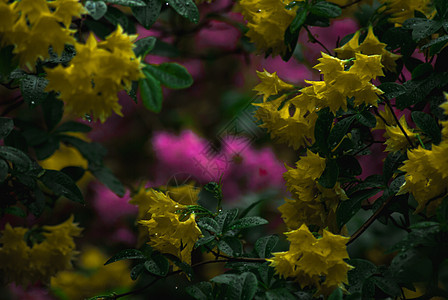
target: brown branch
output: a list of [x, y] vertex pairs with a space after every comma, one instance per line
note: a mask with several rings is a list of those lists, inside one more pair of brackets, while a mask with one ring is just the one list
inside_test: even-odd
[[397, 125], [403, 133], [409, 144], [410, 144], [411, 148], [413, 148], [415, 147], [412, 142], [411, 140], [402, 126], [399, 121], [396, 115], [393, 110], [392, 106], [388, 98], [384, 97], [385, 96], [380, 95], [381, 99], [385, 101], [386, 104], [390, 110], [393, 116], [395, 121], [396, 121]]
[[312, 36], [313, 40], [310, 42], [315, 43], [316, 43], [320, 45], [329, 55], [333, 56], [333, 55], [329, 49], [314, 36], [311, 32], [308, 27], [304, 25], [305, 26], [303, 26], [308, 33], [311, 38]]

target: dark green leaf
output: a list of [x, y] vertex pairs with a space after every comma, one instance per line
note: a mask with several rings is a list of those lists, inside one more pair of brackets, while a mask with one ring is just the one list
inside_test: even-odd
[[356, 157], [347, 155], [344, 155], [337, 158], [337, 162], [339, 167], [339, 176], [346, 177], [351, 177], [361, 175], [362, 171], [362, 169]]
[[328, 137], [331, 130], [331, 125], [332, 127], [334, 117], [332, 113], [330, 112], [329, 108], [325, 108], [318, 112], [318, 118], [316, 121], [314, 133], [315, 137], [316, 144], [322, 152], [327, 153], [329, 152]]
[[154, 37], [144, 37], [146, 38], [142, 38], [136, 41], [135, 44], [134, 52], [137, 57], [142, 56], [140, 57], [145, 57], [154, 47], [156, 43], [157, 39]]
[[48, 132], [40, 128], [36, 127], [28, 127], [23, 131], [23, 135], [30, 146], [35, 146], [44, 143], [48, 140], [49, 136]]
[[114, 29], [114, 27], [107, 23], [99, 21], [96, 21], [92, 19], [85, 19], [83, 22], [87, 27], [90, 31], [92, 31], [95, 35], [104, 40], [104, 39], [112, 33]]
[[167, 0], [167, 2], [178, 14], [194, 23], [198, 23], [199, 19], [199, 12], [194, 1], [190, 0]]
[[152, 111], [157, 113], [161, 111], [163, 98], [161, 85], [159, 81], [152, 76], [149, 72], [143, 71], [146, 78], [144, 78], [139, 81], [140, 93], [144, 106], [148, 109]]
[[318, 181], [320, 185], [321, 185], [326, 188], [333, 188], [337, 181], [339, 174], [339, 168], [336, 160], [331, 159], [327, 159], [326, 162], [326, 166], [324, 171]]
[[121, 197], [123, 197], [126, 191], [123, 185], [114, 175], [110, 169], [104, 166], [101, 166], [89, 164], [89, 169], [96, 178], [98, 179], [116, 194]]
[[336, 147], [342, 139], [347, 133], [350, 126], [355, 119], [355, 116], [351, 116], [346, 118], [345, 118], [337, 122], [331, 130], [331, 131], [328, 138], [328, 142], [330, 149], [332, 149]]
[[349, 292], [352, 293], [362, 292], [362, 288], [365, 280], [377, 272], [377, 268], [376, 265], [367, 260], [359, 259], [350, 259], [349, 264], [355, 268], [348, 271], [349, 288]]
[[[288, 61], [292, 56], [296, 48], [299, 34], [301, 30], [298, 30], [294, 32], [291, 31], [290, 26], [285, 30], [284, 35], [284, 42], [286, 46], [286, 51], [282, 54], [282, 58], [284, 61]], [[269, 55], [269, 52], [266, 54]]]
[[397, 83], [393, 82], [384, 82], [386, 83], [382, 83], [379, 87], [384, 93], [383, 95], [390, 100], [391, 99], [395, 98], [402, 95], [406, 93], [406, 87]]
[[212, 287], [211, 283], [207, 282], [199, 282], [199, 283], [186, 287], [186, 289], [187, 293], [195, 299], [200, 300], [209, 300], [213, 298], [212, 295]]
[[238, 257], [242, 255], [243, 250], [241, 242], [238, 238], [230, 237], [225, 237], [219, 241], [218, 246], [219, 250], [225, 253], [230, 256], [234, 257]]
[[341, 227], [345, 224], [358, 212], [361, 207], [362, 202], [375, 195], [378, 193], [378, 189], [369, 189], [361, 191], [355, 193], [348, 199], [341, 202], [338, 207], [336, 213], [338, 226]]
[[58, 126], [60, 127], [56, 128], [55, 132], [89, 132], [93, 129], [89, 126], [78, 122], [72, 121], [68, 121]]
[[34, 147], [35, 152], [38, 160], [43, 160], [51, 156], [55, 151], [59, 149], [60, 144], [58, 140], [53, 136], [49, 136], [47, 140], [45, 140], [45, 142], [38, 145]]
[[385, 187], [384, 178], [382, 175], [371, 175], [365, 179], [365, 181], [360, 183], [346, 191], [346, 194], [349, 196], [355, 192], [369, 188], [383, 188]]
[[377, 286], [383, 291], [387, 294], [391, 296], [400, 296], [401, 294], [401, 290], [397, 283], [393, 280], [391, 278], [387, 278], [376, 276], [372, 276], [372, 280], [375, 284]]
[[30, 158], [23, 152], [15, 148], [8, 146], [0, 146], [0, 157], [6, 160], [11, 162], [13, 165], [13, 169], [20, 172], [26, 172], [31, 169], [32, 162]]
[[434, 0], [433, 2], [435, 7], [437, 11], [438, 16], [442, 18], [444, 18], [447, 16], [448, 12], [448, 2], [444, 0]]
[[3, 117], [0, 117], [0, 139], [2, 139], [8, 136], [10, 132], [14, 129], [14, 123], [12, 119]]
[[17, 61], [15, 58], [15, 54], [14, 56], [13, 51], [15, 47], [12, 45], [11, 45], [4, 47], [0, 48], [0, 78], [4, 76], [6, 78], [8, 74], [12, 72], [17, 66]]
[[370, 128], [372, 128], [376, 126], [376, 119], [374, 115], [369, 111], [362, 111], [362, 112], [357, 114], [356, 117], [356, 118], [361, 124], [366, 126]]
[[215, 236], [207, 236], [209, 237], [204, 237], [199, 239], [195, 244], [195, 247], [199, 247], [203, 245], [207, 244], [215, 239]]
[[105, 265], [118, 261], [128, 259], [146, 259], [146, 257], [140, 250], [134, 249], [124, 249], [126, 250], [122, 250], [118, 253], [113, 256], [106, 262], [103, 264]]
[[338, 5], [331, 3], [323, 1], [317, 3], [311, 7], [310, 12], [314, 15], [321, 17], [328, 18], [335, 18], [340, 16], [342, 12], [341, 8]]
[[131, 89], [127, 91], [128, 95], [132, 98], [135, 103], [138, 103], [137, 93], [139, 84], [139, 81], [132, 81]]
[[445, 45], [448, 41], [448, 35], [445, 35], [438, 38], [432, 40], [420, 48], [423, 50], [427, 48], [431, 47], [440, 43], [441, 45]]
[[4, 211], [7, 215], [8, 214], [24, 218], [26, 215], [25, 211], [21, 208], [16, 206], [9, 206], [11, 207], [7, 207]]
[[[113, 7], [114, 6], [109, 6], [107, 12], [104, 16], [106, 19], [114, 25], [117, 26], [117, 25], [121, 25], [121, 26], [125, 32], [127, 31], [129, 24], [129, 20], [126, 14], [117, 8]], [[144, 2], [142, 2], [144, 7], [145, 6]]]
[[27, 75], [20, 80], [20, 88], [24, 101], [31, 107], [38, 105], [43, 100], [47, 97], [47, 93], [45, 92], [45, 88], [49, 82], [46, 78], [33, 75]]
[[257, 282], [257, 278], [254, 273], [249, 272], [245, 272], [240, 275], [240, 279], [242, 283], [243, 288], [242, 286], [241, 300], [250, 300], [254, 297], [257, 290], [258, 280]]
[[107, 10], [107, 6], [105, 2], [103, 1], [86, 1], [84, 6], [93, 19], [98, 20], [100, 19], [106, 14]]
[[46, 170], [44, 174], [39, 178], [45, 186], [52, 190], [55, 195], [59, 196], [63, 196], [71, 200], [76, 202], [83, 203], [84, 201], [83, 196], [81, 192], [74, 181], [67, 175], [59, 171], [51, 170]]
[[385, 160], [383, 167], [383, 171], [384, 177], [385, 182], [388, 182], [395, 172], [405, 159], [405, 157], [401, 152], [397, 151], [398, 152], [393, 152], [389, 153]]
[[222, 284], [232, 285], [233, 284], [239, 280], [239, 275], [235, 274], [221, 274], [211, 279], [210, 281], [215, 283]]
[[289, 28], [290, 32], [293, 33], [294, 33], [299, 30], [304, 23], [306, 19], [308, 11], [304, 8], [303, 7], [299, 7], [297, 10], [296, 15], [291, 24]]
[[272, 251], [276, 245], [279, 239], [280, 238], [276, 235], [272, 235], [268, 236], [262, 237], [257, 240], [255, 244], [255, 250], [257, 254], [260, 258], [267, 258], [271, 256]]
[[76, 54], [75, 46], [66, 44], [64, 48], [64, 50], [61, 55], [58, 55], [50, 46], [49, 51], [50, 56], [48, 59], [44, 60], [44, 63], [57, 64], [62, 64], [66, 65], [67, 63], [71, 61], [71, 60]]
[[198, 226], [202, 229], [204, 229], [217, 234], [220, 234], [220, 227], [218, 223], [213, 219], [208, 217], [201, 217], [197, 222]]
[[163, 85], [173, 89], [181, 89], [186, 88], [192, 85], [193, 81], [192, 77], [184, 67], [176, 63], [163, 63], [159, 65], [146, 65], [144, 70], [152, 75]]
[[19, 173], [17, 174], [15, 174], [15, 176], [22, 184], [26, 186], [30, 189], [33, 190], [36, 188], [37, 184], [35, 177], [25, 174]]
[[266, 224], [268, 223], [268, 221], [260, 217], [256, 216], [249, 216], [251, 217], [246, 217], [236, 220], [235, 221], [231, 223], [230, 227], [232, 230], [239, 229], [248, 228]]
[[162, 4], [163, 3], [159, 0], [143, 0], [146, 4], [146, 6], [142, 7], [132, 7], [132, 12], [135, 17], [141, 25], [147, 29], [151, 29], [150, 28], [155, 22], [159, 16], [161, 10]]
[[7, 178], [9, 171], [9, 166], [7, 162], [5, 160], [1, 159], [0, 160], [0, 183], [1, 183]]
[[339, 288], [336, 289], [332, 292], [328, 298], [328, 300], [342, 300], [343, 298], [343, 294], [341, 289]]
[[278, 299], [285, 300], [295, 300], [297, 299], [288, 289], [284, 288], [278, 288], [274, 289], [271, 289], [266, 292], [266, 299], [269, 300], [280, 300]]
[[413, 80], [424, 77], [428, 76], [433, 72], [433, 68], [431, 64], [429, 63], [425, 63], [418, 65], [412, 72], [412, 78]]
[[62, 118], [64, 110], [64, 103], [56, 98], [54, 93], [50, 93], [45, 99], [42, 103], [43, 110], [45, 122], [48, 129], [48, 130], [52, 130], [60, 121]]
[[104, 2], [112, 4], [123, 5], [121, 6], [137, 7], [144, 6], [146, 5], [144, 1], [140, 0], [104, 0]]
[[436, 144], [440, 143], [441, 139], [441, 131], [439, 127], [436, 122], [430, 115], [420, 111], [415, 111], [413, 112], [412, 113], [412, 118], [415, 123], [427, 136], [431, 138], [433, 143]]
[[222, 211], [216, 216], [215, 221], [219, 224], [220, 228], [220, 231], [223, 232], [235, 219], [238, 214], [238, 210], [239, 209], [235, 208], [234, 209]]
[[79, 150], [82, 155], [89, 161], [89, 164], [98, 165], [102, 166], [102, 161], [107, 152], [107, 151], [104, 147], [97, 143], [89, 143], [85, 141], [75, 137], [66, 135], [61, 135], [60, 140], [69, 144], [70, 144]]
[[145, 261], [144, 265], [147, 271], [158, 276], [166, 276], [169, 270], [169, 261], [162, 255], [156, 255], [151, 258], [152, 259]]
[[136, 265], [131, 269], [130, 274], [131, 279], [135, 281], [139, 276], [145, 270], [145, 266], [144, 263], [141, 263]]
[[24, 137], [21, 132], [15, 129], [13, 129], [10, 133], [4, 140], [4, 142], [6, 146], [10, 146], [14, 148], [16, 148], [24, 152], [28, 152], [28, 145], [25, 138]]
[[381, 41], [387, 44], [386, 49], [390, 51], [400, 48], [400, 53], [407, 58], [413, 54], [417, 45], [415, 41], [412, 38], [411, 32], [401, 27], [391, 27], [386, 31], [382, 37]]
[[159, 39], [160, 40], [157, 40], [154, 48], [151, 52], [152, 54], [160, 56], [171, 57], [171, 58], [180, 56], [180, 53], [178, 49], [174, 46], [168, 43], [164, 42]]
[[42, 214], [45, 208], [46, 203], [46, 199], [44, 194], [43, 193], [39, 188], [35, 188], [34, 191], [34, 193], [35, 201], [30, 204], [29, 205], [28, 207], [30, 212], [35, 216], [38, 217]]

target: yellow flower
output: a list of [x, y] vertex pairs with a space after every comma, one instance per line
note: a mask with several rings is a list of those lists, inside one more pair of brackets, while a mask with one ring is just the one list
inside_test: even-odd
[[69, 299], [83, 299], [91, 297], [93, 295], [104, 293], [114, 289], [121, 288], [128, 289], [134, 284], [129, 275], [129, 263], [126, 261], [120, 261], [104, 266], [108, 258], [100, 249], [90, 246], [86, 246], [81, 253], [79, 259], [78, 268], [75, 270], [70, 270], [59, 272], [56, 276], [51, 278], [51, 288], [63, 294]]
[[[148, 244], [160, 252], [173, 254], [183, 261], [189, 263], [191, 262], [191, 253], [197, 240], [202, 234], [196, 223], [194, 214], [190, 214], [184, 221], [180, 219], [182, 216], [180, 212], [186, 209], [186, 206], [174, 201], [166, 194], [149, 188], [148, 190], [139, 192], [130, 202], [130, 203], [139, 205], [139, 216], [143, 217], [138, 223], [146, 228], [146, 236], [150, 235]], [[147, 208], [146, 213], [140, 212], [140, 206]]]
[[[402, 56], [390, 52], [385, 49], [386, 44], [380, 42], [376, 36], [374, 35], [372, 26], [369, 26], [367, 34], [363, 42], [359, 45], [360, 31], [357, 31], [351, 39], [344, 45], [338, 48], [334, 49], [340, 59], [347, 59], [354, 58], [357, 52], [358, 53], [371, 56], [376, 55], [381, 55], [381, 64], [388, 70], [394, 72], [396, 65], [395, 61]], [[376, 76], [381, 76], [378, 71]]]
[[284, 53], [287, 49], [284, 40], [284, 33], [288, 26], [290, 25], [296, 14], [297, 6], [289, 10], [284, 7], [291, 1], [281, 0], [243, 0], [239, 2], [242, 14], [247, 21], [248, 32], [246, 34], [255, 45], [260, 52], [271, 51], [273, 55]]
[[[372, 131], [375, 130], [386, 129], [386, 126], [397, 126], [396, 123], [396, 122], [391, 110], [389, 108], [385, 108], [385, 110], [383, 111], [378, 110], [378, 112], [381, 117], [377, 116], [375, 116], [377, 123], [376, 121], [376, 125], [373, 129], [372, 127]], [[383, 120], [384, 118], [384, 122]]]
[[385, 76], [382, 70], [383, 66], [381, 63], [381, 55], [366, 55], [359, 53], [355, 53], [355, 60], [353, 66], [351, 66], [349, 72], [357, 74], [363, 80], [370, 81], [371, 79], [375, 79], [379, 76]]
[[[403, 151], [410, 147], [412, 147], [403, 132], [398, 125], [396, 126], [389, 126], [385, 126], [386, 131], [384, 135], [387, 139], [385, 143], [387, 146], [385, 150], [390, 152], [395, 151]], [[402, 116], [399, 121], [402, 127], [413, 144], [416, 140], [416, 136], [413, 132], [413, 130], [409, 128], [406, 121], [405, 116]]]
[[12, 282], [24, 286], [34, 283], [38, 281], [47, 282], [60, 271], [70, 268], [72, 259], [76, 253], [73, 238], [79, 236], [82, 230], [73, 221], [74, 219], [72, 215], [68, 220], [61, 224], [54, 226], [42, 226], [44, 231], [41, 235], [45, 238], [41, 243], [37, 243], [30, 247], [25, 241], [25, 235], [28, 230], [20, 227], [12, 228], [8, 223], [5, 227], [0, 238], [0, 243], [2, 246], [0, 249], [0, 269], [5, 276], [6, 282]]
[[410, 18], [414, 18], [415, 11], [419, 11], [427, 16], [427, 18], [432, 18], [435, 14], [435, 10], [432, 4], [432, 0], [380, 0], [380, 4], [381, 3], [385, 5], [379, 11], [391, 15], [389, 19], [390, 23], [395, 23], [395, 26], [401, 26], [403, 22]]
[[323, 295], [328, 296], [335, 289], [339, 287], [343, 289], [343, 283], [348, 283], [347, 273], [352, 267], [343, 260], [349, 258], [345, 245], [349, 238], [333, 234], [323, 229], [323, 237], [316, 239], [304, 223], [300, 228], [286, 233], [287, 237], [291, 244], [288, 252], [273, 253], [274, 257], [268, 260], [279, 275], [286, 278], [291, 277], [298, 281], [302, 288], [306, 286], [314, 286], [318, 288], [315, 296]]
[[255, 86], [253, 90], [257, 91], [259, 95], [263, 95], [263, 102], [265, 102], [271, 95], [275, 95], [284, 90], [289, 90], [295, 87], [290, 84], [286, 83], [279, 78], [275, 72], [271, 74], [265, 70], [262, 72], [256, 71], [258, 76], [261, 81], [262, 82]]
[[47, 91], [58, 91], [60, 99], [65, 102], [67, 110], [77, 116], [91, 115], [94, 119], [98, 118], [102, 123], [114, 112], [121, 116], [121, 107], [118, 101], [117, 93], [121, 90], [130, 88], [132, 81], [142, 78], [140, 58], [136, 58], [132, 48], [136, 36], [127, 36], [119, 25], [116, 31], [106, 38], [104, 42], [98, 43], [92, 33], [87, 40], [86, 44], [75, 44], [76, 54], [67, 68], [60, 65], [53, 69], [46, 69], [49, 82], [46, 88]]

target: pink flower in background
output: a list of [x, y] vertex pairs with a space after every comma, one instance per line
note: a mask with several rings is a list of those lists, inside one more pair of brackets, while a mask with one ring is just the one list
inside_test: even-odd
[[221, 21], [211, 20], [205, 28], [201, 29], [195, 37], [196, 42], [196, 46], [200, 49], [205, 48], [219, 48], [223, 50], [234, 50], [236, 47], [241, 34], [239, 30], [233, 26]]
[[31, 286], [27, 288], [26, 289], [20, 286], [18, 286], [14, 284], [10, 284], [9, 286], [9, 290], [14, 298], [12, 299], [29, 300], [47, 300], [54, 299], [49, 293], [47, 289], [45, 287], [36, 285], [35, 286]]
[[266, 58], [261, 61], [259, 66], [257, 67], [258, 71], [263, 71], [265, 68], [269, 73], [277, 72], [277, 74], [281, 79], [294, 84], [304, 84], [304, 80], [313, 80], [318, 79], [318, 73], [314, 74], [307, 66], [293, 59], [287, 62], [283, 61], [283, 59], [279, 56], [273, 57], [275, 58], [270, 57]]
[[92, 189], [94, 194], [92, 198], [94, 208], [103, 223], [109, 225], [115, 224], [119, 220], [124, 217], [131, 215], [136, 215], [138, 210], [135, 206], [128, 203], [130, 195], [129, 191], [121, 198], [116, 195], [109, 189], [105, 186], [96, 182], [92, 184]]

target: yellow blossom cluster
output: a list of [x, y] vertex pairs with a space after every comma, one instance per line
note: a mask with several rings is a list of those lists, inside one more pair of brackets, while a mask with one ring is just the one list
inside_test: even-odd
[[49, 82], [45, 90], [59, 92], [59, 98], [65, 102], [66, 108], [76, 116], [82, 116], [89, 115], [103, 122], [114, 112], [121, 116], [121, 106], [118, 102], [117, 93], [121, 90], [131, 88], [132, 81], [137, 80], [143, 77], [141, 70], [142, 66], [140, 59], [136, 57], [133, 51], [133, 42], [137, 36], [124, 34], [123, 30], [119, 24], [116, 30], [103, 41], [98, 42], [92, 33], [88, 38], [86, 44], [76, 43], [75, 48], [77, 54], [66, 68], [60, 65], [52, 69], [46, 69]]
[[75, 44], [75, 40], [73, 36], [73, 31], [69, 29], [73, 17], [79, 17], [86, 11], [78, 0], [56, 0], [52, 1], [40, 0], [24, 0], [11, 2], [7, 0], [0, 0], [0, 41], [1, 45], [14, 45], [13, 53], [17, 55], [21, 66], [27, 66], [30, 70], [34, 70], [34, 66], [37, 59], [44, 59], [49, 57], [49, 47], [51, 46], [56, 53], [61, 54], [64, 49], [65, 44]]
[[265, 102], [269, 97], [273, 95], [277, 95], [281, 91], [294, 89], [293, 85], [286, 83], [279, 78], [276, 72], [272, 73], [267, 72], [264, 68], [263, 72], [256, 71], [258, 76], [261, 81], [257, 86], [255, 86], [253, 90], [258, 92], [258, 95], [263, 95], [263, 102]]
[[104, 264], [108, 257], [99, 249], [89, 245], [82, 250], [78, 260], [77, 270], [68, 270], [59, 272], [56, 277], [51, 278], [51, 288], [61, 293], [68, 299], [86, 299], [96, 294], [100, 294], [106, 292], [119, 288], [128, 289], [133, 286], [133, 282], [129, 276], [129, 263], [123, 260], [105, 266]]
[[435, 14], [435, 10], [432, 4], [433, 0], [379, 0], [384, 5], [380, 8], [380, 12], [392, 15], [389, 19], [390, 23], [395, 23], [395, 26], [400, 26], [408, 19], [414, 18], [416, 10], [424, 14], [429, 18], [432, 18]]
[[13, 282], [19, 285], [25, 286], [40, 281], [48, 283], [51, 277], [62, 271], [72, 267], [72, 260], [76, 252], [73, 238], [80, 236], [82, 229], [77, 226], [73, 221], [75, 217], [71, 216], [67, 221], [55, 226], [42, 226], [43, 231], [41, 234], [44, 239], [42, 242], [29, 246], [24, 238], [29, 229], [21, 227], [13, 227], [9, 224], [6, 225], [0, 238], [0, 268], [4, 277], [3, 279], [6, 283]]
[[168, 253], [176, 256], [184, 262], [191, 264], [191, 253], [196, 242], [202, 234], [196, 223], [194, 214], [190, 214], [184, 218], [182, 212], [186, 210], [186, 206], [174, 200], [170, 197], [169, 192], [165, 193], [151, 189], [142, 189], [131, 199], [130, 203], [139, 206], [138, 223], [146, 229], [146, 237], [149, 233], [149, 240], [148, 244], [155, 249], [163, 253]]
[[288, 171], [284, 173], [287, 187], [294, 199], [287, 199], [285, 203], [278, 208], [287, 227], [291, 229], [298, 229], [302, 224], [313, 225], [323, 228], [327, 227], [333, 232], [339, 232], [336, 222], [336, 210], [341, 200], [346, 200], [347, 198], [344, 191], [338, 183], [331, 189], [322, 187], [317, 181], [325, 169], [326, 164], [325, 159], [307, 149], [307, 155], [302, 157], [296, 164], [296, 168], [291, 168], [287, 167]]
[[[442, 132], [442, 141], [437, 145], [433, 144], [431, 149], [424, 149], [421, 145], [417, 149], [407, 150], [408, 158], [404, 163], [400, 170], [406, 172], [405, 176], [406, 182], [400, 189], [399, 194], [403, 194], [408, 192], [412, 194], [418, 203], [418, 207], [416, 209], [416, 213], [420, 212], [427, 208], [427, 214], [432, 215], [448, 192], [448, 136], [443, 132], [447, 133], [448, 121], [441, 122], [443, 127]], [[448, 116], [448, 101], [441, 105], [445, 111]]]
[[255, 45], [260, 52], [271, 51], [273, 55], [284, 53], [287, 49], [284, 40], [284, 33], [296, 15], [297, 6], [290, 9], [284, 8], [292, 1], [284, 0], [242, 0], [239, 2], [242, 14], [247, 21], [248, 32], [246, 34]]
[[323, 229], [323, 237], [317, 238], [311, 233], [306, 225], [302, 225], [301, 227], [295, 230], [285, 233], [291, 244], [288, 251], [275, 253], [273, 258], [268, 260], [275, 269], [278, 274], [285, 278], [292, 277], [300, 284], [302, 288], [309, 286], [316, 286], [318, 289], [315, 295], [318, 296], [322, 294], [328, 296], [335, 288], [339, 287], [343, 289], [343, 283], [348, 283], [347, 273], [352, 267], [343, 260], [349, 258], [345, 245], [349, 239], [339, 235], [335, 235]]
[[357, 31], [351, 39], [345, 44], [341, 47], [334, 49], [340, 59], [349, 59], [355, 57], [355, 53], [360, 53], [366, 55], [380, 55], [382, 64], [386, 69], [390, 71], [395, 72], [396, 65], [395, 61], [401, 57], [401, 55], [398, 55], [386, 50], [386, 44], [380, 42], [376, 36], [374, 35], [373, 28], [369, 26], [367, 34], [365, 38], [362, 43], [359, 43], [361, 32]]

